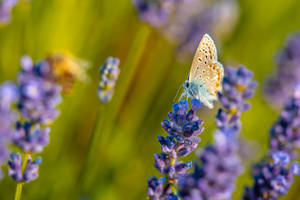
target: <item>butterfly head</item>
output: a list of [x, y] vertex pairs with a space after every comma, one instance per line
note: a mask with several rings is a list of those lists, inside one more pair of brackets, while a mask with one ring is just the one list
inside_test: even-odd
[[187, 80], [183, 83], [183, 87], [185, 91], [189, 89], [190, 88], [190, 84], [188, 80]]

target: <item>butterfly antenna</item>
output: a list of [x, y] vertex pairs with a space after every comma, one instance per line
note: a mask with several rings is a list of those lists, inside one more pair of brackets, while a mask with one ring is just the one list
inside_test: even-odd
[[182, 84], [178, 89], [175, 96], [173, 100], [173, 102], [174, 104], [176, 99], [178, 95], [178, 94], [182, 87]]

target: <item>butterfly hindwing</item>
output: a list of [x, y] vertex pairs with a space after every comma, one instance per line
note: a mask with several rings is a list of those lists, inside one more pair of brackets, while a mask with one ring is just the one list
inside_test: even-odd
[[210, 69], [208, 73], [209, 84], [207, 84], [207, 89], [211, 95], [217, 96], [217, 92], [221, 92], [222, 88], [222, 84], [221, 84], [223, 79], [224, 73], [222, 64], [218, 62], [208, 65]]

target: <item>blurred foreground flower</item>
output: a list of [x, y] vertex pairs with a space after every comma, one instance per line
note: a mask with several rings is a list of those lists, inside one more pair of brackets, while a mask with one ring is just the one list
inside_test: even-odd
[[108, 57], [105, 63], [101, 66], [100, 71], [100, 77], [98, 91], [97, 90], [99, 98], [102, 102], [107, 102], [111, 100], [114, 92], [114, 88], [120, 72], [119, 65], [120, 62], [118, 58]]
[[290, 161], [289, 155], [283, 152], [277, 152], [268, 155], [267, 157], [253, 167], [252, 174], [254, 178], [254, 183], [252, 188], [246, 187], [244, 196], [243, 200], [271, 199], [270, 200], [277, 199], [288, 192], [293, 182], [293, 175], [300, 175], [300, 167], [298, 163], [294, 161], [289, 167]]
[[179, 44], [179, 52], [186, 53], [194, 53], [195, 50], [204, 33], [208, 33], [219, 41], [231, 32], [235, 25], [239, 14], [239, 9], [236, 0], [219, 0], [211, 2], [200, 0], [135, 0], [134, 4], [141, 19], [157, 29], [165, 35], [169, 40], [174, 41]]
[[8, 24], [10, 22], [11, 16], [11, 11], [14, 6], [18, 3], [18, 0], [3, 0], [1, 1], [0, 2], [0, 25], [3, 24]]
[[275, 62], [277, 66], [276, 70], [266, 83], [265, 88], [266, 97], [268, 101], [269, 101], [277, 107], [279, 106], [282, 107], [286, 101], [290, 96], [293, 92], [293, 88], [300, 80], [300, 32], [299, 32], [289, 37], [286, 43], [284, 48], [277, 53]]
[[287, 100], [285, 106], [280, 115], [276, 123], [272, 127], [270, 131], [270, 151], [275, 152], [282, 151], [286, 153], [294, 160], [297, 156], [297, 149], [300, 148], [300, 86], [299, 84], [294, 87], [294, 92], [292, 96]]
[[[31, 156], [33, 154], [40, 153], [49, 142], [49, 136], [50, 128], [46, 127], [57, 118], [59, 113], [57, 106], [62, 101], [61, 92], [68, 92], [71, 88], [76, 78], [81, 79], [85, 74], [81, 76], [82, 70], [77, 60], [71, 56], [65, 54], [57, 53], [51, 55], [44, 59], [34, 64], [30, 57], [26, 56], [22, 57], [21, 62], [22, 69], [18, 75], [18, 84], [16, 85], [5, 83], [0, 87], [0, 161], [0, 165], [7, 157], [6, 143], [4, 138], [19, 148], [21, 153], [12, 152], [8, 164], [8, 175], [18, 182], [15, 199], [20, 199], [23, 183], [35, 180], [38, 176], [38, 168], [41, 161], [40, 157], [32, 161]], [[15, 102], [19, 113], [19, 119], [10, 113], [12, 112], [10, 104]], [[15, 131], [10, 127], [15, 123]], [[2, 118], [7, 120], [3, 122]], [[21, 155], [24, 155], [23, 160]]]
[[196, 163], [194, 172], [185, 176], [181, 179], [179, 184], [180, 188], [180, 196], [184, 199], [208, 199], [213, 200], [230, 199], [235, 186], [236, 177], [242, 172], [243, 168], [241, 161], [238, 155], [238, 148], [239, 146], [237, 138], [241, 128], [240, 117], [241, 113], [249, 109], [250, 105], [245, 101], [253, 96], [253, 92], [256, 86], [256, 82], [252, 81], [253, 73], [242, 66], [236, 69], [229, 67], [225, 68], [225, 75], [223, 81], [223, 92], [218, 94], [219, 100], [223, 108], [220, 109], [216, 118], [216, 124], [218, 128], [214, 137], [214, 143], [206, 146], [198, 155], [200, 162]]
[[187, 101], [180, 101], [172, 106], [174, 111], [168, 114], [169, 120], [166, 119], [162, 122], [162, 126], [168, 134], [168, 137], [158, 136], [158, 140], [161, 145], [162, 154], [155, 154], [155, 166], [165, 177], [157, 179], [156, 177], [150, 177], [148, 181], [148, 197], [155, 200], [162, 199], [177, 199], [177, 194], [171, 189], [175, 186], [177, 186], [179, 177], [186, 174], [187, 170], [192, 166], [192, 162], [185, 162], [179, 161], [179, 158], [187, 155], [196, 149], [200, 140], [199, 136], [205, 128], [202, 127], [203, 121], [196, 116], [196, 111], [201, 108], [201, 103], [196, 99], [191, 99], [191, 108], [188, 112], [189, 106]]
[[254, 178], [254, 183], [252, 187], [246, 187], [244, 197], [245, 200], [267, 199], [277, 199], [287, 193], [293, 182], [293, 175], [299, 175], [300, 168], [298, 162], [290, 162], [297, 157], [297, 148], [299, 148], [300, 128], [299, 120], [300, 102], [300, 85], [298, 84], [294, 89], [294, 93], [287, 102], [279, 118], [270, 131], [269, 150], [261, 162], [257, 163], [253, 168], [252, 174]]

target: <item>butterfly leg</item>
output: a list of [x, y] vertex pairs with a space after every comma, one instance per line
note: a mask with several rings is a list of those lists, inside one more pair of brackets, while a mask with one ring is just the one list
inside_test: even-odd
[[180, 97], [179, 100], [180, 102], [185, 95], [185, 92], [183, 92]]

